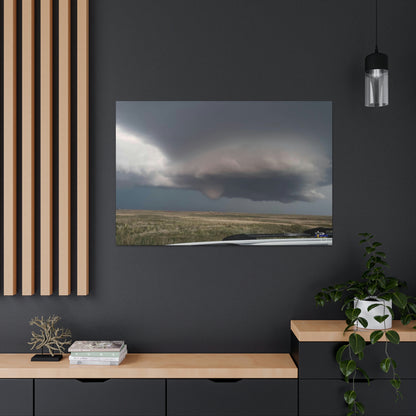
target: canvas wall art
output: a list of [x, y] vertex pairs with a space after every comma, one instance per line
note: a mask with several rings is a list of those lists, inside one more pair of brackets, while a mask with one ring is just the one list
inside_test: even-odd
[[121, 245], [220, 245], [226, 247], [232, 245], [254, 246], [275, 245], [332, 245], [332, 103], [327, 101], [117, 101], [116, 107], [116, 244]]

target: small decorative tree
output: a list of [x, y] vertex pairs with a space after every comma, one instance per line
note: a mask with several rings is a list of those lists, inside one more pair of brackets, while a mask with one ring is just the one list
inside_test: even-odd
[[[65, 351], [65, 346], [72, 343], [70, 330], [55, 326], [61, 319], [58, 315], [53, 315], [44, 320], [43, 316], [39, 318], [35, 317], [30, 320], [29, 325], [37, 327], [41, 330], [38, 332], [32, 331], [30, 340], [27, 344], [31, 345], [31, 349], [42, 350], [42, 354], [38, 354], [32, 357], [32, 361], [59, 361], [62, 357], [62, 355]], [[48, 350], [49, 354], [43, 354], [44, 347]]]

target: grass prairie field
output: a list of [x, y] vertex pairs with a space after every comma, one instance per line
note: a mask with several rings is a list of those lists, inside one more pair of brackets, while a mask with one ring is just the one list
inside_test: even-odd
[[123, 210], [116, 210], [116, 245], [163, 245], [179, 243], [223, 240], [227, 236], [244, 233], [251, 234], [268, 234], [288, 232], [301, 232], [309, 228], [320, 227], [332, 228], [332, 216], [302, 215], [260, 214], [213, 212], [185, 211]]

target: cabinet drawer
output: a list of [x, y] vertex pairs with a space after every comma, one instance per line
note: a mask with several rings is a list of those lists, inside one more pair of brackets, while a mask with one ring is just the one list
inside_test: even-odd
[[[402, 380], [402, 386], [401, 391], [403, 395], [403, 400], [395, 401], [395, 394], [389, 380], [374, 380], [369, 384], [360, 382], [356, 384], [357, 399], [365, 405], [365, 416], [412, 416], [416, 415], [416, 403], [413, 396], [416, 390], [416, 380], [408, 380]], [[344, 401], [343, 396], [345, 392], [351, 388], [351, 384], [349, 385], [343, 381], [339, 380], [299, 380], [299, 416], [345, 416], [348, 408]]]
[[[292, 356], [297, 364], [299, 369], [299, 379], [305, 379], [328, 378], [341, 379], [342, 377], [335, 359], [335, 354], [338, 348], [345, 343], [333, 342], [300, 342], [292, 335]], [[390, 354], [395, 360], [398, 366], [398, 372], [402, 379], [407, 378], [415, 378], [416, 372], [416, 343], [412, 342], [403, 342], [398, 345], [390, 344], [388, 346]], [[387, 379], [391, 377], [381, 370], [379, 364], [385, 357], [384, 346], [385, 348], [385, 342], [380, 342], [374, 345], [368, 345], [364, 353], [364, 359], [360, 362], [359, 366], [367, 371], [370, 378]]]
[[224, 379], [204, 380], [167, 380], [167, 416], [174, 416], [293, 416], [297, 415], [297, 379], [253, 379], [231, 380]]
[[117, 379], [103, 380], [85, 379], [81, 380], [71, 379], [36, 379], [35, 384], [35, 406], [36, 416], [161, 416], [165, 414], [165, 380], [137, 380]]
[[0, 379], [0, 416], [33, 416], [33, 379]]

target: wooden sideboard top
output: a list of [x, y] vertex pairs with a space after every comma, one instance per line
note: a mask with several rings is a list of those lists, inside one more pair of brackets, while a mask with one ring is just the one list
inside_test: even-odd
[[[291, 330], [300, 342], [336, 342], [347, 341], [351, 333], [352, 332], [343, 333], [346, 326], [345, 320], [291, 320]], [[412, 328], [416, 325], [416, 321], [412, 321], [409, 325], [405, 326], [398, 320], [394, 320], [392, 329], [399, 332], [401, 342], [416, 342], [416, 330]], [[357, 329], [357, 332], [367, 341], [369, 341], [369, 337], [373, 330], [361, 329]], [[384, 335], [379, 341], [385, 341]]]
[[0, 354], [0, 378], [297, 378], [298, 372], [297, 368], [289, 354], [128, 354], [125, 360], [118, 366], [98, 366], [70, 365], [67, 354], [60, 362], [31, 362], [30, 359], [34, 354]]

